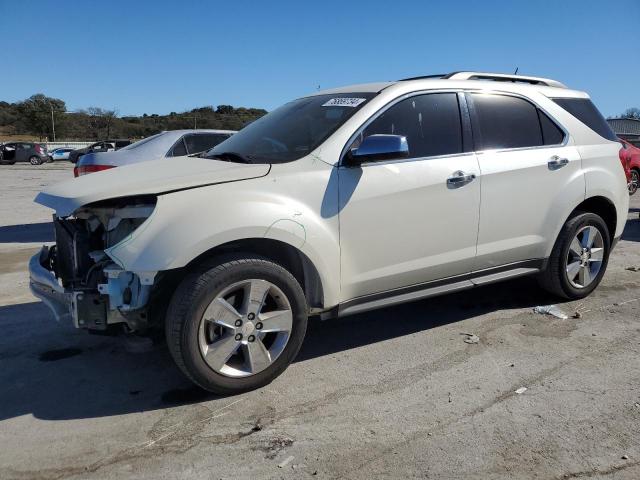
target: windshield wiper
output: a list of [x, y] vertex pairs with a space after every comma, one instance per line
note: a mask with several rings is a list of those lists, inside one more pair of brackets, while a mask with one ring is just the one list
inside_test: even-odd
[[249, 158], [245, 157], [238, 153], [234, 152], [223, 152], [207, 156], [206, 158], [215, 159], [237, 163], [245, 163], [249, 164], [253, 162]]

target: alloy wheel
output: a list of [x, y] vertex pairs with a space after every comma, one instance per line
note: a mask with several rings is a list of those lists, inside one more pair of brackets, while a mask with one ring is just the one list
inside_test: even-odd
[[216, 372], [229, 377], [245, 377], [257, 374], [270, 366], [278, 357], [287, 345], [292, 331], [293, 315], [289, 301], [283, 292], [271, 282], [260, 279], [249, 279], [231, 285], [222, 290], [207, 307], [200, 322], [198, 336], [199, 349], [207, 365]]
[[632, 170], [631, 175], [631, 181], [628, 186], [629, 188], [629, 194], [632, 195], [636, 193], [638, 188], [640, 185], [640, 173], [636, 170]]
[[580, 229], [576, 234], [569, 247], [567, 256], [566, 271], [569, 282], [574, 288], [584, 288], [590, 285], [597, 277], [602, 267], [604, 258], [604, 240], [601, 232], [594, 226], [589, 225]]

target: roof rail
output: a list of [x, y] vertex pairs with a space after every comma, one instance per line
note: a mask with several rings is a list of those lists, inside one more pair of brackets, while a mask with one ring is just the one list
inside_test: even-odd
[[445, 78], [450, 74], [432, 74], [430, 75], [416, 76], [414, 77], [404, 78], [397, 81], [407, 81], [425, 79], [430, 79]]
[[444, 76], [443, 78], [454, 80], [487, 80], [520, 83], [526, 83], [534, 85], [546, 86], [565, 89], [568, 87], [561, 82], [551, 79], [537, 77], [491, 73], [462, 71], [463, 72], [455, 72]]

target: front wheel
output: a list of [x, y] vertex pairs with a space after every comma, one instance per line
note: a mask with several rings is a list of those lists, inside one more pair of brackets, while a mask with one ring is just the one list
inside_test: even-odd
[[212, 262], [198, 271], [187, 275], [174, 294], [167, 313], [166, 334], [170, 352], [182, 372], [199, 386], [214, 393], [226, 395], [239, 393], [266, 385], [283, 372], [296, 356], [304, 339], [307, 323], [307, 306], [303, 291], [296, 279], [284, 268], [268, 260], [253, 255], [240, 255]]
[[592, 292], [600, 282], [606, 270], [610, 251], [610, 237], [608, 228], [602, 218], [596, 214], [578, 212], [565, 223], [555, 244], [546, 269], [540, 276], [540, 282], [542, 287], [555, 295], [569, 299], [577, 299], [584, 298]]
[[29, 161], [31, 165], [39, 165], [43, 162], [42, 161], [39, 156], [33, 156], [29, 158]]

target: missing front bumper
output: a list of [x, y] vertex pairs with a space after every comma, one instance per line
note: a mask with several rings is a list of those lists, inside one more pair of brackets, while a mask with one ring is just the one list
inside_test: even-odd
[[43, 247], [42, 251], [32, 257], [29, 262], [30, 285], [30, 289], [33, 294], [49, 307], [58, 322], [73, 322], [73, 294], [66, 291], [58, 282], [53, 273], [45, 268], [41, 263], [41, 258], [44, 252], [47, 247]]

